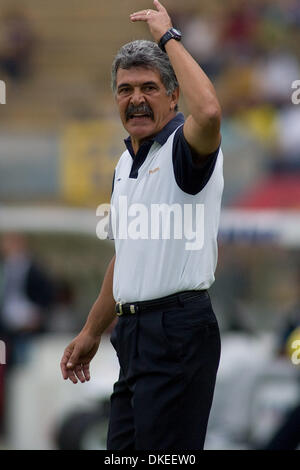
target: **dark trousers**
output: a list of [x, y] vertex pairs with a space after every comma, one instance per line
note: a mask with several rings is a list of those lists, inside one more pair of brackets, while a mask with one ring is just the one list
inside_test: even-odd
[[220, 356], [220, 339], [219, 330], [208, 293], [201, 296], [194, 291], [189, 294], [189, 298], [179, 302], [178, 307], [174, 308], [121, 316], [111, 336], [111, 341], [118, 355], [120, 366], [119, 380], [115, 383], [111, 401], [111, 405], [107, 444], [108, 450], [199, 450], [203, 449]]

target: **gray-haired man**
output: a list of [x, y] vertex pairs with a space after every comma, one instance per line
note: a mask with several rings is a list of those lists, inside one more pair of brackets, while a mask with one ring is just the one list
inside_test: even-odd
[[[111, 409], [108, 436], [108, 449], [179, 450], [202, 449], [212, 400], [220, 353], [220, 342], [218, 326], [207, 290], [213, 282], [217, 259], [217, 235], [223, 185], [220, 127], [221, 111], [213, 86], [204, 72], [180, 43], [181, 34], [173, 28], [167, 11], [158, 1], [154, 0], [155, 10], [150, 9], [131, 14], [130, 20], [146, 22], [155, 41], [135, 41], [122, 47], [114, 61], [112, 71], [112, 86], [122, 122], [129, 135], [125, 142], [127, 148], [120, 158], [115, 171], [111, 205], [114, 210], [113, 234], [116, 253], [109, 266], [99, 296], [91, 310], [84, 328], [65, 350], [61, 363], [63, 377], [73, 382], [89, 380], [89, 364], [98, 349], [102, 333], [118, 314], [119, 319], [111, 339], [120, 361], [120, 375], [111, 398]], [[148, 214], [151, 219], [155, 208], [160, 207], [163, 216], [176, 219], [172, 236], [165, 236], [166, 232], [157, 230], [158, 219], [151, 220], [151, 230], [139, 232], [138, 224], [131, 224], [125, 235], [121, 222], [124, 218], [119, 202], [125, 198], [131, 216], [140, 210], [142, 215]], [[177, 110], [180, 88], [190, 114], [186, 120]], [[196, 228], [194, 232], [191, 222], [195, 215]], [[195, 243], [190, 242], [194, 235]]]

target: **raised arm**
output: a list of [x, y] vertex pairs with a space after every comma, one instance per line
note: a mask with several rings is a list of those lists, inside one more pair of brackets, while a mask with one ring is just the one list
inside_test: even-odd
[[[164, 46], [177, 77], [178, 82], [189, 112], [190, 113], [185, 122], [183, 130], [185, 138], [196, 155], [196, 159], [202, 162], [207, 155], [215, 151], [220, 144], [221, 136], [220, 137], [221, 110], [214, 87], [205, 73], [181, 43], [171, 38]], [[147, 23], [154, 40], [158, 43], [161, 38], [172, 25], [168, 12], [158, 0], [153, 1], [156, 10], [143, 10], [130, 15], [131, 21], [143, 21]]]
[[102, 334], [115, 318], [115, 301], [113, 297], [113, 278], [115, 257], [114, 255], [107, 269], [99, 295], [89, 313], [86, 323], [81, 331], [70, 344], [66, 347], [60, 364], [62, 375], [64, 379], [69, 379], [75, 384], [79, 379], [82, 383], [90, 379], [90, 371], [89, 367], [92, 359], [98, 350]]

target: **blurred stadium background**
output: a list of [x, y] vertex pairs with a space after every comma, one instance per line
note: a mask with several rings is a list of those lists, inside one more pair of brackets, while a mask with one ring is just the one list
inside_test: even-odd
[[[74, 386], [63, 381], [60, 375], [59, 363], [64, 347], [81, 327], [98, 293], [113, 247], [110, 242], [96, 239], [97, 205], [109, 201], [114, 167], [123, 149], [123, 132], [110, 90], [110, 68], [114, 55], [122, 44], [137, 38], [150, 38], [145, 25], [129, 23], [129, 13], [152, 5], [146, 0], [116, 0], [109, 2], [71, 0], [44, 2], [36, 0], [0, 0], [0, 79], [6, 82], [6, 105], [0, 105], [0, 305], [5, 301], [9, 259], [16, 253], [23, 253], [23, 259], [33, 259], [35, 276], [31, 295], [13, 313], [14, 321], [1, 313], [6, 330], [0, 331], [0, 339], [6, 338], [7, 365], [0, 365], [0, 447], [4, 449], [104, 449], [107, 420], [107, 400], [117, 373], [117, 362], [107, 334], [92, 365], [93, 380], [87, 384]], [[279, 445], [274, 437], [289, 415], [296, 417], [291, 425], [294, 449], [300, 441], [293, 432], [299, 426], [299, 366], [291, 361], [291, 338], [299, 340], [300, 303], [300, 106], [292, 103], [292, 83], [300, 78], [300, 0], [239, 0], [200, 2], [196, 0], [164, 0], [175, 26], [182, 30], [184, 43], [215, 84], [223, 108], [222, 146], [224, 154], [225, 184], [219, 241], [219, 262], [211, 296], [222, 332], [223, 351], [206, 444], [206, 449], [253, 449]], [[36, 308], [34, 319], [28, 312], [29, 306]], [[180, 108], [185, 113], [185, 104], [181, 101]]]

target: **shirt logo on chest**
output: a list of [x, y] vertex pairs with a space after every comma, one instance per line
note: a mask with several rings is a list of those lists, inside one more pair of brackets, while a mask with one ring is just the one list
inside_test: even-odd
[[149, 170], [149, 174], [155, 173], [155, 172], [159, 171], [160, 167], [156, 167], [156, 168], [152, 170], [153, 169]]

